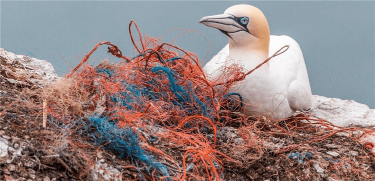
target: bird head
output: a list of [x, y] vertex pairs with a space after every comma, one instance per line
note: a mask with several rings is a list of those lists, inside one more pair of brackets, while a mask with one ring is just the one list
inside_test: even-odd
[[229, 40], [229, 48], [239, 48], [247, 50], [251, 50], [260, 51], [268, 57], [270, 34], [269, 26], [267, 20], [262, 12], [257, 8], [253, 6], [249, 5], [242, 4], [240, 5], [235, 5], [230, 7], [222, 14], [210, 16], [203, 17], [200, 21], [204, 25], [215, 28], [219, 30], [227, 36]]

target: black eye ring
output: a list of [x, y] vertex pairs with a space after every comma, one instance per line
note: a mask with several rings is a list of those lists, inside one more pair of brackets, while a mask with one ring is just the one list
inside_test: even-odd
[[241, 24], [246, 25], [249, 23], [249, 18], [247, 17], [242, 17], [240, 20]]

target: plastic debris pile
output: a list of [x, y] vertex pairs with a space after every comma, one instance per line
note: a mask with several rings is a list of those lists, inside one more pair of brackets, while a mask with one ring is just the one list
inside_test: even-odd
[[[229, 86], [237, 86], [244, 77], [253, 71], [245, 72], [240, 65], [233, 64], [229, 67], [221, 67], [222, 76], [215, 80], [210, 80], [203, 72], [197, 56], [178, 47], [153, 38], [142, 36], [137, 26], [140, 40], [136, 43], [131, 32], [132, 21], [129, 28], [132, 41], [138, 55], [131, 57], [124, 56], [118, 47], [108, 42], [102, 42], [96, 45], [68, 75], [58, 80], [52, 85], [32, 94], [35, 100], [32, 105], [24, 105], [26, 112], [28, 106], [33, 108], [33, 113], [26, 113], [37, 121], [21, 122], [9, 113], [11, 106], [0, 111], [0, 118], [14, 127], [30, 128], [34, 134], [45, 134], [42, 141], [48, 151], [38, 150], [39, 158], [49, 158], [55, 155], [53, 160], [41, 160], [42, 165], [54, 164], [64, 169], [76, 179], [88, 179], [92, 173], [94, 179], [111, 180], [133, 179], [148, 180], [223, 180], [227, 179], [244, 180], [294, 180], [335, 179], [339, 178], [362, 179], [373, 179], [375, 170], [373, 144], [369, 143], [359, 144], [358, 139], [373, 132], [371, 128], [344, 128], [336, 126], [324, 120], [311, 118], [306, 114], [299, 114], [286, 120], [271, 120], [264, 116], [247, 116], [240, 113], [240, 109], [247, 105], [241, 102], [241, 94], [227, 91]], [[95, 67], [86, 63], [93, 52], [101, 45], [109, 45], [108, 52], [123, 60], [119, 63], [102, 62]], [[40, 128], [43, 111], [48, 113], [48, 128]], [[42, 107], [42, 102], [47, 102], [46, 106]], [[23, 100], [17, 99], [19, 104]], [[281, 54], [277, 52], [274, 56]]]
[[[140, 49], [131, 36], [133, 43], [139, 54], [132, 58], [125, 57], [116, 46], [108, 42], [99, 43], [67, 77], [64, 83], [45, 89], [44, 99], [48, 101], [47, 111], [55, 119], [68, 122], [75, 119], [77, 124], [82, 124], [82, 130], [76, 130], [81, 134], [88, 135], [92, 143], [99, 145], [118, 154], [120, 158], [125, 157], [130, 158], [135, 165], [146, 164], [148, 174], [156, 178], [179, 179], [186, 179], [188, 170], [197, 172], [197, 169], [187, 168], [186, 158], [194, 158], [195, 165], [199, 162], [204, 164], [209, 178], [219, 178], [217, 169], [222, 163], [218, 157], [227, 157], [215, 149], [216, 129], [220, 124], [213, 122], [214, 118], [218, 117], [221, 101], [229, 96], [215, 90], [207, 80], [199, 63], [198, 57], [194, 54], [183, 50], [173, 45], [147, 37], [144, 41], [140, 35]], [[183, 160], [183, 168], [175, 167], [183, 175], [171, 175], [163, 164], [159, 162], [153, 155], [161, 155], [175, 163], [177, 162], [162, 151], [148, 144], [155, 137], [163, 137], [187, 149]], [[94, 67], [84, 63], [98, 46], [104, 44], [110, 45], [109, 52], [123, 59], [120, 63], [116, 64], [105, 61]], [[156, 134], [153, 130], [159, 128], [165, 131], [161, 134]], [[87, 119], [79, 119], [84, 115]], [[197, 177], [201, 174], [194, 173]], [[73, 102], [65, 99], [75, 100]]]

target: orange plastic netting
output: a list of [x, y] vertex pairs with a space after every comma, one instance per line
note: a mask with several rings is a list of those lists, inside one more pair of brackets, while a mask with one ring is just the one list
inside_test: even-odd
[[[75, 99], [86, 104], [85, 109], [69, 101], [70, 107], [62, 111], [55, 111], [67, 103], [49, 100], [48, 112], [55, 118], [62, 120], [74, 119], [81, 116], [87, 116], [86, 120], [80, 119], [85, 126], [83, 132], [89, 134], [96, 143], [119, 154], [144, 163], [151, 168], [150, 174], [152, 178], [179, 180], [190, 178], [215, 180], [220, 180], [224, 161], [238, 163], [230, 157], [217, 149], [218, 130], [227, 124], [240, 124], [238, 133], [244, 139], [246, 144], [242, 145], [243, 150], [250, 150], [253, 156], [248, 159], [255, 159], [260, 158], [264, 151], [264, 146], [260, 135], [288, 134], [292, 136], [298, 136], [298, 131], [316, 132], [317, 128], [310, 125], [317, 124], [324, 126], [326, 130], [325, 134], [316, 135], [306, 142], [298, 144], [294, 144], [279, 150], [279, 154], [285, 153], [307, 144], [311, 144], [325, 139], [339, 132], [357, 130], [353, 128], [345, 128], [333, 129], [335, 126], [323, 120], [312, 119], [304, 115], [300, 115], [286, 121], [286, 127], [276, 122], [265, 121], [258, 116], [254, 121], [245, 116], [234, 118], [227, 113], [234, 110], [238, 111], [243, 108], [242, 102], [229, 96], [236, 95], [241, 99], [240, 95], [228, 92], [228, 88], [243, 80], [247, 76], [272, 58], [279, 55], [287, 50], [289, 46], [284, 46], [276, 53], [252, 70], [244, 72], [240, 65], [233, 64], [229, 67], [222, 67], [223, 76], [215, 80], [209, 80], [204, 73], [197, 55], [186, 51], [174, 45], [162, 42], [158, 39], [142, 36], [136, 24], [133, 20], [129, 25], [130, 36], [138, 55], [132, 58], [124, 56], [118, 47], [108, 42], [99, 42], [65, 78], [73, 81], [75, 92]], [[123, 60], [119, 63], [112, 63], [105, 61], [96, 66], [85, 64], [93, 52], [101, 45], [109, 45], [108, 52]], [[173, 156], [147, 143], [155, 137], [160, 137], [173, 143], [184, 152], [183, 160], [175, 160]], [[159, 162], [153, 155], [164, 158], [181, 174], [171, 175], [165, 165]], [[133, 22], [137, 29], [140, 39], [138, 43], [134, 40], [131, 30]], [[206, 173], [202, 175], [197, 166], [203, 164]], [[270, 127], [277, 128], [279, 132], [271, 131]], [[178, 167], [180, 161], [184, 168]]]

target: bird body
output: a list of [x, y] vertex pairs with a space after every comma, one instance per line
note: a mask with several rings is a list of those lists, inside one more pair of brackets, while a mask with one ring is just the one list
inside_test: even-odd
[[273, 54], [285, 45], [289, 45], [289, 49], [284, 53], [278, 56], [274, 57], [268, 62], [247, 76], [239, 86], [230, 87], [229, 92], [235, 92], [241, 95], [245, 104], [244, 113], [247, 115], [258, 115], [265, 114], [277, 119], [283, 119], [289, 117], [296, 111], [301, 111], [309, 109], [312, 104], [312, 95], [308, 76], [302, 52], [297, 42], [289, 36], [278, 36], [270, 35], [268, 23], [262, 12], [259, 9], [249, 5], [237, 5], [229, 8], [221, 15], [210, 16], [202, 18], [201, 23], [211, 27], [215, 27], [224, 33], [229, 38], [229, 43], [205, 65], [204, 70], [207, 75], [214, 79], [220, 76], [222, 66], [229, 66], [234, 63], [243, 65], [243, 68], [248, 71], [253, 69], [267, 59], [269, 54]]

